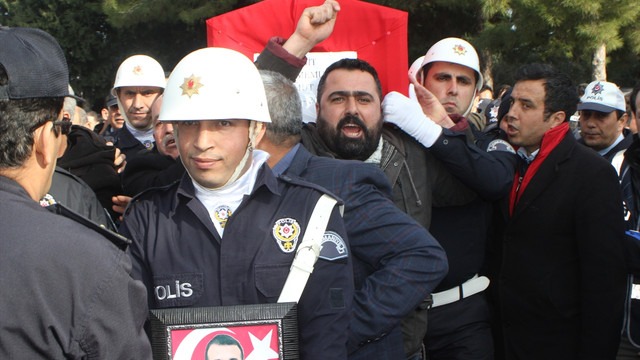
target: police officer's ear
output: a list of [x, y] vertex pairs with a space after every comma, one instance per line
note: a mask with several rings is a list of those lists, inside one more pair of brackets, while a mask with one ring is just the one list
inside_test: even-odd
[[252, 122], [255, 123], [255, 129], [256, 135], [255, 140], [254, 147], [255, 149], [264, 136], [264, 135], [266, 131], [266, 124], [262, 122], [254, 121]]
[[629, 123], [628, 114], [625, 112], [618, 120], [618, 131], [622, 131]]

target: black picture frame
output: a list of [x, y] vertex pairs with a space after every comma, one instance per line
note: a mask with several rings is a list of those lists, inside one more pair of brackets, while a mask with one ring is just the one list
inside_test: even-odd
[[166, 360], [173, 359], [174, 345], [172, 341], [172, 331], [176, 330], [233, 328], [253, 327], [261, 325], [269, 325], [277, 327], [278, 360], [299, 360], [297, 312], [296, 303], [274, 303], [270, 304], [243, 305], [195, 308], [176, 308], [151, 310], [149, 315], [153, 356], [154, 360]]

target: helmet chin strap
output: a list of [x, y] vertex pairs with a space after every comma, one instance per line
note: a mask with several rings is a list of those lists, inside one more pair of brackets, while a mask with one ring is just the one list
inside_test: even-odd
[[475, 96], [476, 96], [478, 92], [477, 88], [475, 92], [474, 90], [474, 94], [470, 101], [469, 105], [466, 110], [463, 114], [462, 116], [466, 118], [467, 118], [470, 113], [471, 113], [473, 105], [474, 105]]
[[245, 153], [242, 159], [227, 182], [222, 186], [220, 188], [224, 187], [235, 182], [242, 174], [248, 160], [249, 161], [254, 148], [255, 148], [256, 139], [260, 131], [264, 125], [262, 122], [254, 121], [250, 120], [249, 129], [249, 142], [245, 151]]

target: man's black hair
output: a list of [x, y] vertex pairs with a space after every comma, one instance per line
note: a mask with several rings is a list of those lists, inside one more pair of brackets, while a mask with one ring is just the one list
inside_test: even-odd
[[579, 100], [576, 88], [571, 80], [568, 76], [551, 66], [546, 64], [528, 64], [520, 67], [516, 72], [515, 79], [515, 83], [528, 80], [544, 80], [545, 93], [544, 104], [544, 116], [546, 121], [550, 115], [561, 110], [565, 113], [565, 121], [569, 121], [570, 118], [576, 111]]
[[205, 351], [205, 360], [208, 360], [208, 351], [211, 345], [233, 345], [237, 346], [240, 350], [241, 355], [241, 359], [244, 359], [244, 352], [242, 347], [238, 340], [229, 335], [225, 334], [218, 334], [211, 339], [207, 345]]
[[382, 87], [377, 73], [374, 67], [364, 60], [358, 59], [345, 58], [331, 64], [325, 71], [319, 81], [317, 91], [317, 101], [319, 105], [324, 91], [326, 80], [330, 72], [340, 69], [351, 70], [358, 70], [367, 72], [373, 76], [377, 89], [380, 100], [382, 102]]

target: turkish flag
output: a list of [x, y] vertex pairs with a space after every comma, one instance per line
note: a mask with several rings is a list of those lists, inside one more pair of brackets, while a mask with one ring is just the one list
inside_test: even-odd
[[[394, 90], [406, 95], [408, 90], [408, 75], [407, 26], [408, 16], [406, 12], [357, 0], [339, 0], [341, 10], [338, 14], [333, 33], [330, 37], [311, 50], [317, 52], [356, 51], [358, 58], [368, 62], [378, 71], [384, 94]], [[253, 60], [256, 53], [260, 53], [270, 38], [276, 36], [287, 38], [295, 31], [297, 21], [305, 8], [323, 4], [322, 0], [264, 0], [256, 4], [214, 17], [207, 20], [207, 29], [208, 45], [233, 49], [244, 54]]]

